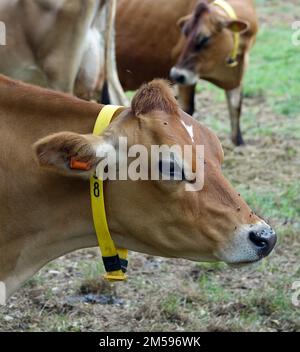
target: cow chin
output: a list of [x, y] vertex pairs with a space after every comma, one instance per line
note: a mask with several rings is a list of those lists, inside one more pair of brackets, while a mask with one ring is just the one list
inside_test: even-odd
[[277, 239], [276, 235], [272, 228], [263, 221], [256, 224], [243, 225], [235, 231], [233, 238], [229, 244], [215, 253], [216, 257], [228, 264], [234, 266], [240, 266], [257, 262], [269, 255], [275, 246]]

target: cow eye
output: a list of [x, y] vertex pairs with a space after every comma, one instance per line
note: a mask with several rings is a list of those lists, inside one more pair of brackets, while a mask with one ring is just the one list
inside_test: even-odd
[[181, 181], [185, 180], [184, 170], [174, 161], [170, 160], [168, 161], [160, 160], [159, 163], [159, 171], [161, 176], [166, 180], [176, 180]]
[[210, 37], [206, 36], [204, 37], [203, 37], [197, 40], [195, 46], [195, 50], [198, 51], [205, 47], [206, 47], [210, 40]]

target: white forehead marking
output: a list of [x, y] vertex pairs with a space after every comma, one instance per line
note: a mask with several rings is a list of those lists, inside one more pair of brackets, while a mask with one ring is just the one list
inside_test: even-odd
[[186, 124], [182, 119], [181, 121], [182, 125], [183, 125], [191, 138], [193, 143], [195, 142], [194, 139], [194, 135], [193, 126], [191, 125]]

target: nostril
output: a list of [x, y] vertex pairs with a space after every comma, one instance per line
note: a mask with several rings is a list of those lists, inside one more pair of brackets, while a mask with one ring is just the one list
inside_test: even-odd
[[183, 84], [185, 81], [185, 75], [183, 74], [178, 70], [174, 68], [172, 68], [170, 74], [171, 79], [177, 83]]
[[249, 240], [256, 251], [258, 256], [260, 257], [264, 257], [268, 255], [272, 251], [275, 246], [277, 241], [277, 237], [276, 234], [272, 228], [264, 225], [258, 224], [259, 225], [254, 225], [248, 233], [248, 240]]
[[264, 238], [257, 232], [253, 231], [252, 230], [249, 234], [249, 238], [252, 243], [257, 247], [262, 248], [266, 248], [268, 245], [268, 241]]
[[182, 84], [183, 83], [185, 82], [185, 76], [181, 74], [179, 74], [176, 79], [177, 82]]

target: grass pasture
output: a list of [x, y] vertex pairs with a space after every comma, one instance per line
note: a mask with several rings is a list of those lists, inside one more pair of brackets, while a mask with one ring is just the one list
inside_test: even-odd
[[225, 154], [224, 172], [252, 207], [272, 224], [279, 236], [279, 242], [275, 251], [269, 258], [256, 265], [235, 270], [222, 264], [201, 264], [180, 260], [158, 258], [132, 253], [130, 257], [130, 281], [115, 285], [104, 283], [100, 277], [103, 269], [97, 250], [91, 249], [74, 252], [51, 263], [43, 269], [10, 299], [7, 306], [0, 308], [0, 331], [165, 331], [300, 331], [300, 308], [292, 304], [293, 283], [300, 280], [300, 48], [292, 44], [292, 22], [300, 18], [300, 5], [298, 0], [257, 0], [261, 28], [256, 45], [252, 52], [250, 66], [245, 82], [245, 99], [242, 126], [247, 146], [234, 149], [229, 140], [229, 120], [224, 96], [220, 90], [202, 82], [198, 87], [196, 117], [212, 128], [222, 140]]

